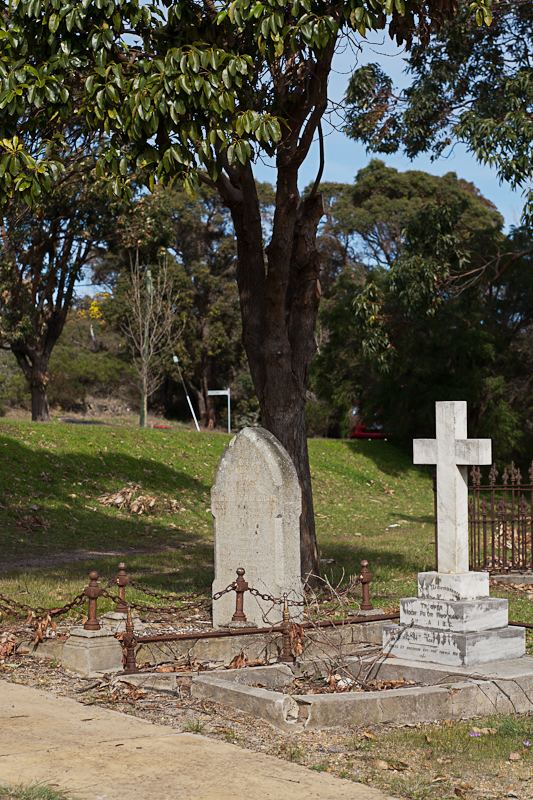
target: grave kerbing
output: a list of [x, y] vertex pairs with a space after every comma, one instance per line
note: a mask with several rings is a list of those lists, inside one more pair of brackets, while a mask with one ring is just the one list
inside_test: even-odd
[[[236, 569], [243, 566], [249, 586], [279, 598], [286, 591], [292, 599], [299, 600], [303, 597], [300, 562], [300, 538], [301, 492], [295, 468], [289, 456], [278, 440], [266, 429], [249, 427], [242, 430], [231, 440], [220, 461], [211, 494], [211, 508], [214, 520], [215, 550], [215, 579], [213, 583], [213, 594], [223, 589], [236, 579]], [[248, 621], [260, 626], [281, 621], [282, 609], [247, 593], [244, 597], [244, 608]], [[235, 594], [231, 592], [213, 602], [213, 624], [216, 629], [228, 625], [235, 609]], [[298, 608], [291, 608], [291, 618], [299, 618]]]
[[516, 658], [525, 655], [525, 629], [508, 626], [508, 604], [506, 600], [489, 597], [489, 573], [469, 571], [467, 465], [491, 464], [491, 440], [467, 440], [467, 402], [436, 402], [436, 440], [414, 440], [414, 463], [437, 465], [437, 501], [438, 571], [418, 574], [418, 598], [403, 598], [400, 603], [400, 625], [385, 626], [384, 635], [384, 650], [391, 655], [453, 666], [473, 666], [495, 660]]

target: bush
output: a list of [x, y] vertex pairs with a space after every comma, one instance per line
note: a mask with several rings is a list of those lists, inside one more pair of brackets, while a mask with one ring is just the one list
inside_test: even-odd
[[28, 409], [30, 406], [30, 396], [26, 381], [12, 353], [8, 351], [0, 351], [0, 416], [4, 416], [8, 408], [17, 407], [22, 407]]
[[307, 428], [307, 433], [309, 437], [331, 437], [338, 438], [340, 434], [340, 426], [337, 411], [328, 402], [312, 397], [307, 402], [306, 406]]
[[85, 406], [87, 395], [106, 396], [112, 395], [122, 398], [131, 396], [133, 388], [132, 368], [117, 356], [105, 351], [92, 352], [69, 345], [57, 344], [50, 361], [50, 379], [48, 389], [49, 403], [67, 410], [73, 410]]

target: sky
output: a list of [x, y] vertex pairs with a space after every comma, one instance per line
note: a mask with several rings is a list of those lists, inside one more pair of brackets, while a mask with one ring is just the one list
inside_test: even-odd
[[[359, 169], [363, 167], [373, 158], [379, 158], [389, 166], [402, 170], [416, 169], [439, 175], [454, 171], [459, 177], [474, 183], [484, 196], [495, 204], [504, 217], [507, 228], [519, 224], [523, 202], [521, 191], [514, 190], [504, 183], [500, 183], [495, 170], [481, 164], [467, 150], [463, 145], [456, 144], [449, 154], [433, 162], [428, 155], [411, 160], [401, 153], [393, 154], [368, 154], [363, 145], [348, 138], [341, 132], [324, 125], [325, 143], [325, 158], [324, 181], [351, 183]], [[405, 62], [402, 51], [391, 42], [383, 43], [383, 38], [376, 35], [374, 39], [364, 44], [362, 52], [358, 56], [358, 65], [376, 62], [391, 76], [395, 85], [402, 87], [408, 84], [408, 77], [404, 74]], [[354, 68], [354, 52], [347, 51], [336, 55], [329, 90], [330, 99], [341, 102], [346, 90], [350, 72]], [[318, 148], [316, 144], [300, 171], [300, 183], [301, 189], [314, 181], [318, 166]], [[260, 163], [253, 169], [257, 179], [275, 183], [275, 172], [271, 165]]]

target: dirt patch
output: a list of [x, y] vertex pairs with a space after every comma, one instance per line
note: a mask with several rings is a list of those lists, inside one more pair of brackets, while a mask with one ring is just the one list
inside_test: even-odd
[[58, 566], [83, 561], [88, 561], [113, 557], [121, 560], [126, 559], [131, 555], [152, 555], [167, 552], [178, 552], [181, 548], [162, 545], [148, 548], [122, 548], [118, 550], [96, 550], [82, 549], [51, 554], [44, 554], [37, 556], [27, 556], [23, 558], [4, 559], [0, 561], [0, 573], [7, 573], [16, 569], [27, 569]]

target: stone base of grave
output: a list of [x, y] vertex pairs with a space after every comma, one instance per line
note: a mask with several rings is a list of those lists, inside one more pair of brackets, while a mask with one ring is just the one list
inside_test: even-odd
[[[113, 634], [124, 631], [125, 629], [127, 618], [127, 614], [123, 612], [108, 612], [98, 617], [102, 627]], [[144, 625], [137, 614], [132, 614], [132, 620], [135, 633], [140, 634], [144, 633], [145, 626]]]
[[470, 667], [494, 661], [519, 658], [525, 654], [525, 628], [505, 627], [495, 630], [485, 630], [481, 632], [470, 632], [462, 633], [426, 628], [391, 625], [384, 628], [384, 651], [397, 657], [435, 664]]
[[438, 600], [472, 600], [489, 597], [489, 572], [444, 573], [432, 571], [418, 573], [418, 597], [423, 599], [428, 598]]
[[122, 648], [120, 643], [109, 629], [103, 628], [97, 631], [88, 631], [81, 627], [72, 628], [69, 639], [64, 644], [62, 655], [62, 666], [66, 669], [85, 676], [91, 676], [99, 673], [120, 671], [123, 667], [122, 660]]
[[400, 624], [414, 626], [414, 628], [430, 628], [436, 630], [461, 633], [478, 632], [506, 627], [508, 623], [508, 600], [488, 597], [475, 600], [457, 600], [453, 601], [415, 598], [405, 598], [400, 601]]
[[232, 629], [240, 629], [257, 628], [257, 626], [254, 622], [242, 621], [231, 621], [223, 625], [218, 626], [223, 630], [227, 629], [231, 630]]
[[426, 572], [418, 574], [418, 597], [402, 599], [400, 605], [400, 625], [385, 626], [383, 637], [384, 650], [387, 654], [423, 662], [453, 666], [475, 666], [492, 661], [519, 658], [525, 654], [525, 629], [508, 626], [508, 602], [504, 599], [489, 597], [489, 576], [487, 572], [449, 573]]

